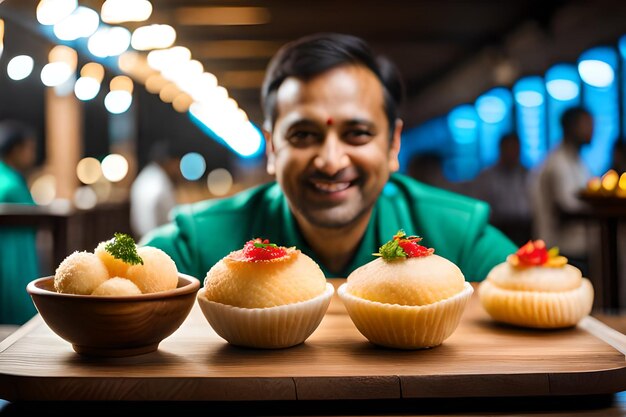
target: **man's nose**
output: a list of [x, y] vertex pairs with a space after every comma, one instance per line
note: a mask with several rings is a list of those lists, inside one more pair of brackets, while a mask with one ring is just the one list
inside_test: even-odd
[[329, 132], [324, 141], [318, 149], [318, 153], [313, 162], [316, 169], [328, 175], [333, 175], [350, 165], [350, 159], [346, 152], [346, 144], [333, 132]]

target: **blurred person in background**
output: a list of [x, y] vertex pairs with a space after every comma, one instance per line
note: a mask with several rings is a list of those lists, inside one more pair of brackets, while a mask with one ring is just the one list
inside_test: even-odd
[[202, 278], [213, 265], [232, 251], [239, 249], [250, 239], [261, 237], [280, 245], [297, 247], [316, 261], [327, 277], [347, 277], [353, 270], [374, 259], [372, 255], [399, 230], [422, 236], [424, 244], [435, 249], [437, 254], [457, 264], [469, 281], [483, 280], [493, 266], [505, 260], [517, 248], [508, 238], [488, 223], [489, 208], [486, 203], [430, 186], [398, 173], [402, 122], [397, 113], [403, 95], [402, 84], [392, 62], [374, 55], [363, 39], [348, 35], [331, 33], [311, 35], [283, 46], [270, 62], [262, 90], [268, 173], [276, 176], [276, 181], [244, 191], [232, 197], [180, 206], [175, 210], [174, 221], [148, 234], [139, 244], [160, 247], [174, 259], [181, 272]]
[[557, 246], [562, 254], [568, 258], [572, 264], [580, 268], [584, 274], [588, 274], [588, 244], [589, 236], [584, 220], [576, 218], [576, 214], [585, 209], [587, 205], [579, 199], [578, 195], [586, 186], [591, 174], [580, 156], [582, 147], [591, 143], [594, 127], [594, 121], [590, 112], [583, 107], [574, 107], [565, 111], [561, 118], [563, 137], [561, 144], [552, 151], [544, 162], [534, 174], [531, 183], [531, 196], [533, 216], [533, 228], [534, 238], [544, 239], [548, 247]]
[[612, 158], [612, 164], [611, 168], [615, 170], [617, 173], [621, 174], [626, 172], [626, 140], [620, 138], [615, 144], [613, 149]]
[[181, 155], [173, 150], [173, 144], [166, 140], [160, 140], [152, 145], [149, 155], [149, 162], [140, 172], [132, 184], [130, 194], [130, 219], [131, 229], [136, 238], [140, 238], [151, 230], [170, 221], [169, 214], [176, 204], [176, 183], [181, 179], [180, 168]]
[[418, 153], [412, 157], [409, 162], [406, 173], [409, 176], [423, 183], [437, 187], [447, 189], [451, 189], [451, 184], [445, 177], [443, 170], [443, 161], [441, 155], [434, 152]]
[[489, 203], [492, 209], [490, 220], [493, 225], [502, 231], [520, 247], [531, 239], [531, 214], [529, 194], [529, 171], [520, 163], [520, 145], [519, 138], [514, 132], [503, 136], [499, 142], [500, 157], [497, 163], [480, 174], [475, 181], [476, 197]]
[[[36, 232], [33, 228], [1, 225], [0, 233], [0, 323], [7, 324], [22, 324], [36, 314], [36, 310], [26, 290], [26, 284], [39, 276], [39, 264], [36, 245]], [[0, 123], [0, 203], [6, 203], [26, 205], [33, 205], [34, 203], [24, 176], [35, 166], [37, 145], [35, 131], [21, 123], [16, 121], [5, 121]]]

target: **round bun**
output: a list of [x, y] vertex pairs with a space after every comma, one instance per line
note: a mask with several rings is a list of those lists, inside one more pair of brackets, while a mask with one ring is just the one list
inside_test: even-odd
[[215, 332], [231, 344], [248, 347], [272, 349], [290, 347], [304, 342], [318, 326], [324, 316], [334, 292], [333, 286], [326, 282], [325, 276], [315, 261], [295, 248], [287, 248], [270, 242], [266, 239], [257, 238], [245, 243], [243, 249], [232, 252], [217, 263], [207, 272], [203, 287], [198, 293], [198, 302], [203, 313]]
[[108, 270], [103, 263], [100, 258], [93, 253], [84, 251], [82, 252], [75, 252], [66, 257], [56, 269], [54, 281], [54, 287], [57, 292], [64, 293], [87, 295], [91, 294], [94, 290], [109, 278]]
[[[453, 333], [457, 327], [468, 300], [473, 292], [472, 286], [466, 282], [460, 269], [453, 263], [442, 257], [433, 254], [431, 249], [414, 246], [426, 256], [403, 257], [388, 259], [378, 258], [353, 271], [348, 277], [347, 282], [340, 287], [338, 293], [357, 329], [372, 343], [388, 347], [403, 349], [417, 349], [438, 346]], [[400, 243], [407, 245], [400, 236]]]
[[208, 271], [204, 283], [205, 290], [204, 295], [208, 300], [227, 305], [244, 308], [266, 308], [301, 302], [314, 298], [323, 294], [326, 288], [326, 279], [320, 268], [311, 258], [294, 248], [287, 248], [285, 256], [274, 259], [251, 262], [240, 257], [240, 251], [235, 251], [221, 260]]
[[568, 264], [561, 267], [526, 267], [520, 268], [512, 266], [509, 262], [504, 262], [494, 267], [489, 273], [487, 278], [494, 286], [504, 289], [518, 291], [534, 291], [557, 292], [568, 291], [581, 287], [582, 273], [578, 268]]
[[101, 260], [107, 268], [110, 277], [122, 277], [126, 275], [126, 272], [130, 265], [121, 260], [114, 257], [109, 252], [105, 250], [106, 244], [110, 241], [104, 241], [99, 243], [94, 252]]
[[346, 290], [353, 295], [370, 301], [411, 306], [421, 306], [426, 305], [449, 298], [463, 291], [465, 281], [462, 272], [455, 264], [444, 258], [434, 254], [423, 257], [405, 258], [388, 261], [379, 258], [368, 263], [357, 269], [349, 276]]
[[152, 293], [175, 289], [178, 284], [178, 272], [174, 261], [163, 251], [154, 247], [146, 246], [137, 248], [138, 255], [142, 258], [144, 263], [130, 266], [127, 270], [124, 277], [130, 280], [140, 289], [142, 293]]
[[105, 296], [119, 296], [140, 295], [141, 291], [133, 282], [127, 279], [118, 277], [114, 277], [105, 281], [92, 292], [92, 295]]
[[[518, 250], [516, 254], [509, 256], [506, 262], [495, 266], [480, 285], [478, 290], [481, 303], [486, 311], [494, 320], [509, 324], [525, 327], [542, 328], [559, 328], [575, 326], [584, 316], [589, 314], [593, 305], [594, 293], [590, 280], [583, 278], [579, 269], [567, 263], [567, 259], [557, 255], [549, 255], [543, 241], [531, 241]], [[519, 261], [526, 256], [531, 258], [538, 254], [544, 258], [537, 256], [534, 263]], [[559, 263], [554, 263], [555, 258]]]

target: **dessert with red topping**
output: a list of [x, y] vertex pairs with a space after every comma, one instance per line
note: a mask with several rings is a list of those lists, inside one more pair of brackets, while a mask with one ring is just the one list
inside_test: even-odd
[[543, 239], [527, 242], [514, 253], [508, 256], [506, 261], [494, 267], [479, 287], [479, 294], [482, 305], [494, 320], [520, 326], [542, 328], [559, 328], [572, 326], [589, 313], [593, 303], [593, 288], [588, 279], [582, 277], [581, 271], [568, 263], [567, 259], [559, 254], [558, 248], [548, 249]]
[[438, 346], [456, 329], [465, 306], [473, 291], [471, 285], [467, 283], [460, 269], [453, 263], [444, 258], [434, 254], [435, 250], [420, 244], [422, 239], [417, 236], [407, 236], [403, 231], [399, 231], [374, 254], [378, 258], [353, 271], [338, 292], [344, 303], [352, 320], [361, 333], [374, 344], [397, 348], [410, 349]]
[[333, 291], [332, 284], [327, 284], [323, 273], [317, 264], [309, 257], [296, 248], [280, 246], [266, 239], [256, 238], [245, 243], [243, 248], [232, 252], [223, 258], [208, 271], [204, 283], [204, 288], [198, 292], [198, 301], [210, 324], [218, 334], [232, 344], [264, 348], [276, 348], [292, 346], [303, 342], [318, 326], [329, 304]]
[[261, 240], [259, 237], [258, 239], [247, 241], [241, 253], [241, 254], [245, 260], [254, 262], [259, 261], [264, 261], [283, 257], [287, 255], [287, 248], [281, 247], [273, 243], [270, 243], [268, 239]]

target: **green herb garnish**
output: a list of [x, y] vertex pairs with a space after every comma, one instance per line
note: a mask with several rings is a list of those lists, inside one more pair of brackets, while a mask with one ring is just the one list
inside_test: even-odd
[[266, 243], [258, 242], [254, 242], [253, 245], [257, 248], [265, 248], [263, 249], [270, 247], [278, 247], [277, 244], [273, 243]]
[[406, 258], [408, 256], [404, 249], [399, 245], [399, 241], [406, 236], [405, 232], [402, 229], [395, 234], [392, 239], [383, 245], [379, 248], [379, 252], [372, 255], [382, 257], [385, 259]]
[[131, 265], [144, 264], [143, 259], [138, 254], [136, 244], [132, 237], [126, 234], [120, 233], [115, 233], [113, 239], [106, 243], [105, 250], [110, 253], [113, 257]]

